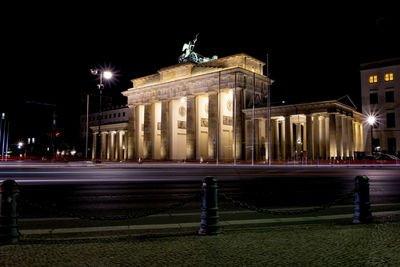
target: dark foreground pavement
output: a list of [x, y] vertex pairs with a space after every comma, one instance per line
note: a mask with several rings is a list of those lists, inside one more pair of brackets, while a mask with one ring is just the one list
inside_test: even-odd
[[334, 221], [286, 225], [238, 227], [224, 228], [223, 233], [215, 236], [197, 236], [198, 228], [162, 231], [148, 231], [144, 233], [87, 237], [83, 238], [75, 237], [50, 237], [22, 238], [19, 245], [6, 245], [0, 246], [0, 266], [400, 266], [400, 215], [375, 218], [374, 223], [366, 225], [353, 225], [348, 221]]

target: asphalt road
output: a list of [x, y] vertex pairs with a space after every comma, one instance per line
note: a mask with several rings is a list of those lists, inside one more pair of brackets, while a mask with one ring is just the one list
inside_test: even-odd
[[[0, 180], [15, 179], [20, 186], [20, 216], [25, 217], [49, 217], [62, 216], [69, 213], [91, 216], [113, 216], [130, 212], [156, 209], [178, 204], [200, 193], [202, 182], [205, 176], [214, 176], [218, 181], [219, 191], [233, 198], [261, 207], [320, 206], [342, 197], [354, 189], [354, 179], [356, 175], [367, 175], [370, 179], [371, 202], [376, 204], [381, 203], [400, 203], [400, 168], [392, 167], [356, 168], [350, 167], [327, 167], [311, 168], [293, 167], [233, 166], [222, 165], [218, 167], [213, 166], [176, 164], [166, 165], [109, 164], [83, 166], [53, 165], [2, 165], [0, 169]], [[347, 198], [337, 204], [352, 204], [354, 199]], [[219, 202], [224, 206], [224, 199]]]

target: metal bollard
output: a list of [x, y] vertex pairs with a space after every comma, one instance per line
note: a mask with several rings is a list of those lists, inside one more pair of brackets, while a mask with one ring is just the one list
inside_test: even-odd
[[0, 243], [10, 244], [14, 244], [18, 243], [19, 239], [19, 235], [17, 219], [17, 203], [19, 195], [19, 191], [18, 184], [13, 180], [6, 180], [1, 184], [0, 189]]
[[219, 222], [219, 218], [217, 198], [218, 190], [217, 181], [214, 177], [208, 176], [203, 180], [202, 189], [203, 191], [202, 204], [201, 222], [200, 226], [199, 235], [209, 235], [221, 233], [221, 227]]
[[364, 176], [356, 176], [355, 179], [355, 205], [353, 223], [356, 224], [364, 223], [368, 223], [372, 221], [372, 217], [370, 203], [369, 180], [368, 176], [362, 175]]

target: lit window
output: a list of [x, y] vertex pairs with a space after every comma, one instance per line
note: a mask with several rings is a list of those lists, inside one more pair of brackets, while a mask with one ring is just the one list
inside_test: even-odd
[[369, 82], [370, 84], [375, 83], [379, 82], [378, 81], [377, 75], [373, 75], [369, 76]]
[[384, 76], [384, 80], [387, 81], [392, 81], [393, 79], [393, 73], [386, 73]]

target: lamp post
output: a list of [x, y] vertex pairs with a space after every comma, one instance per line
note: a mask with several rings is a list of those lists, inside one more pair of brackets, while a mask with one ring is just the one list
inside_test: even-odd
[[[20, 141], [17, 143], [17, 147], [19, 154], [21, 160], [22, 156], [25, 157], [26, 157], [26, 147], [24, 146], [24, 142]], [[23, 152], [24, 152], [24, 154], [20, 154]], [[23, 149], [25, 150], [22, 150]]]
[[367, 122], [370, 126], [371, 142], [371, 155], [372, 155], [374, 150], [373, 139], [373, 126], [375, 125], [376, 121], [376, 117], [372, 115], [369, 115], [367, 118]]
[[102, 90], [104, 89], [103, 78], [107, 80], [111, 79], [112, 77], [112, 72], [108, 71], [100, 70], [96, 68], [90, 70], [92, 75], [97, 76], [98, 74], [99, 78], [99, 84], [98, 82], [97, 87], [99, 90], [99, 107], [98, 126], [98, 136], [97, 140], [98, 144], [98, 148], [96, 154], [98, 154], [98, 161], [96, 162], [101, 162], [101, 129], [102, 105]]

